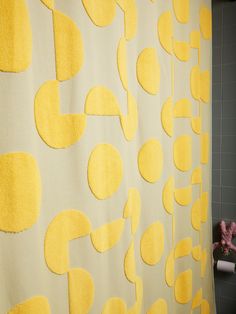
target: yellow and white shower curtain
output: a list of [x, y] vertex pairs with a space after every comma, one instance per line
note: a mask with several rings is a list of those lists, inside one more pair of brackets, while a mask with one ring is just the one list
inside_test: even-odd
[[211, 0], [0, 0], [0, 307], [0, 314], [183, 314], [214, 314], [214, 303], [211, 249], [211, 190], [210, 179], [211, 157]]

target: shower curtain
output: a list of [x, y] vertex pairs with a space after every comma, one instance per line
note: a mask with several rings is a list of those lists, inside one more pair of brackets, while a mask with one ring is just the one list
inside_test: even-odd
[[8, 0], [0, 0], [0, 307], [0, 314], [99, 314], [177, 314], [214, 313], [214, 303], [211, 244], [211, 83], [211, 0]]

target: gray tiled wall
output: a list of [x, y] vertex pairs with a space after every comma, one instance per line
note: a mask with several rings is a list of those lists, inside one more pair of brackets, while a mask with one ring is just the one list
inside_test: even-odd
[[[212, 109], [213, 113], [212, 130], [212, 148], [213, 152], [212, 157], [212, 166], [213, 170], [212, 177], [212, 197], [213, 225], [214, 229], [213, 236], [216, 241], [218, 237], [217, 230], [217, 225], [220, 219], [228, 221], [232, 220], [236, 221], [236, 2], [221, 0], [213, 0], [213, 62], [212, 91], [213, 105]], [[217, 314], [236, 314], [236, 275], [215, 272], [216, 301], [217, 305]], [[236, 262], [236, 254], [232, 254], [225, 259], [219, 252], [219, 258]]]

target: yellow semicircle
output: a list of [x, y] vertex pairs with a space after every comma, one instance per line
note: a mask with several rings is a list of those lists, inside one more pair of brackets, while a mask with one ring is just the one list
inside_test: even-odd
[[120, 298], [115, 297], [108, 299], [104, 306], [102, 310], [102, 314], [126, 314], [127, 312], [127, 307], [125, 301]]
[[190, 47], [189, 43], [181, 41], [177, 41], [175, 40], [173, 44], [173, 47], [175, 55], [180, 61], [184, 61], [185, 62], [189, 60], [190, 56]]
[[162, 197], [163, 205], [165, 209], [167, 212], [168, 213], [172, 215], [174, 211], [174, 177], [170, 177], [166, 183], [163, 188], [163, 192]]
[[120, 77], [123, 87], [127, 92], [128, 89], [128, 82], [127, 63], [127, 56], [126, 45], [126, 41], [125, 37], [121, 37], [121, 38], [118, 45], [117, 52], [117, 64]]
[[203, 38], [207, 40], [211, 39], [212, 33], [212, 16], [211, 11], [208, 7], [203, 5], [200, 9], [200, 28]]
[[107, 88], [104, 86], [96, 86], [92, 88], [91, 88], [87, 95], [85, 103], [85, 113], [89, 115], [108, 116], [119, 116], [120, 114], [119, 104], [117, 99], [111, 90]]
[[52, 81], [48, 81], [41, 86], [37, 93], [35, 97], [35, 120], [37, 129], [39, 134], [45, 143], [49, 146], [53, 148], [66, 148], [72, 145], [79, 140], [83, 133], [86, 126], [86, 114], [62, 114], [60, 111], [60, 106], [59, 83], [56, 79]]
[[173, 5], [176, 18], [179, 21], [177, 22], [184, 23], [182, 24], [188, 23], [189, 19], [190, 7], [190, 0], [173, 0]]
[[192, 115], [192, 105], [188, 98], [183, 98], [176, 102], [176, 103], [174, 107], [174, 117], [177, 118], [190, 118]]
[[173, 109], [173, 104], [172, 97], [169, 97], [163, 105], [162, 108], [161, 114], [161, 118], [162, 126], [164, 130], [168, 136], [172, 137], [173, 133], [174, 124], [173, 121], [174, 114]]
[[119, 189], [123, 176], [123, 163], [119, 152], [116, 148], [109, 144], [103, 143], [105, 144], [98, 144], [93, 150], [90, 156], [88, 163], [88, 168], [87, 172], [88, 182], [90, 189], [96, 198], [101, 200], [106, 199], [110, 197]]
[[192, 199], [192, 186], [190, 185], [182, 188], [176, 188], [174, 193], [176, 202], [180, 205], [185, 206], [189, 205], [191, 203]]
[[168, 314], [168, 310], [167, 301], [166, 303], [165, 299], [158, 299], [157, 301], [152, 304], [152, 305], [148, 310], [146, 314]]
[[175, 257], [176, 259], [179, 258], [190, 255], [192, 250], [192, 238], [190, 237], [186, 237], [178, 242], [175, 247]]
[[159, 17], [157, 29], [160, 43], [167, 53], [172, 54], [173, 47], [172, 42], [173, 35], [172, 16], [170, 11], [165, 11], [167, 12], [162, 13], [160, 17]]
[[57, 10], [53, 10], [54, 41], [55, 48], [56, 70], [56, 74], [57, 80], [62, 81], [69, 80], [78, 73], [82, 66], [84, 61], [84, 53], [82, 36], [78, 27], [72, 19]]
[[177, 277], [176, 281], [175, 282], [175, 297], [177, 302], [181, 304], [185, 304], [189, 302], [191, 300], [192, 296], [192, 271], [193, 270], [189, 269], [185, 271], [180, 273]]
[[191, 210], [191, 221], [192, 225], [195, 230], [199, 231], [201, 227], [201, 203], [200, 199], [197, 199], [194, 203]]
[[137, 71], [137, 78], [139, 83], [146, 92], [150, 94], [155, 95], [159, 91], [160, 83], [160, 67], [157, 56], [157, 52], [156, 52], [155, 48], [145, 48], [139, 55], [137, 61], [136, 69]]
[[162, 147], [160, 143], [157, 139], [149, 139], [148, 141], [143, 144], [139, 151], [138, 158], [138, 167], [141, 175], [146, 181], [150, 183], [154, 183], [160, 179], [162, 173], [164, 160]]
[[94, 289], [95, 291], [93, 279], [90, 273], [84, 269], [80, 268], [73, 268], [68, 271], [68, 292], [69, 306], [70, 314], [80, 314], [89, 313], [90, 310], [93, 304], [94, 298]]
[[153, 265], [157, 264], [160, 260], [162, 256], [164, 248], [164, 228], [162, 224], [158, 221], [157, 221], [148, 226], [148, 227], [144, 232], [141, 238], [140, 245], [141, 256], [144, 262], [149, 265]]
[[174, 143], [174, 163], [177, 169], [181, 170], [182, 171], [189, 171], [192, 165], [192, 140], [191, 136], [187, 135], [182, 135], [177, 138]]
[[132, 241], [126, 253], [124, 261], [124, 269], [126, 277], [131, 283], [134, 283], [136, 278], [136, 267], [135, 256], [134, 245], [134, 241]]
[[192, 301], [192, 305], [191, 308], [194, 309], [201, 306], [202, 300], [202, 288], [200, 288], [195, 294]]
[[170, 287], [174, 286], [175, 274], [175, 265], [174, 252], [174, 248], [173, 251], [172, 249], [167, 257], [165, 267], [165, 279], [168, 286]]
[[49, 314], [51, 313], [50, 306], [46, 297], [42, 296], [35, 296], [23, 302], [16, 305], [10, 310], [6, 313], [9, 314], [32, 314], [30, 313], [37, 314]]
[[57, 274], [62, 274], [66, 273], [69, 269], [69, 250], [68, 245], [71, 240], [88, 235], [90, 234], [91, 228], [90, 222], [83, 212], [74, 209], [70, 209], [61, 211], [52, 221], [49, 225], [45, 237], [44, 250], [45, 258], [48, 268], [53, 272]]
[[110, 249], [116, 245], [120, 239], [122, 235], [124, 227], [125, 219], [121, 218], [108, 223], [103, 225], [97, 229], [92, 231], [90, 236], [91, 238], [92, 243], [94, 247], [98, 252], [102, 253]]
[[86, 11], [88, 15], [91, 20], [96, 26], [103, 27], [110, 25], [113, 21], [115, 17], [116, 13], [116, 5], [115, 0], [82, 0], [82, 2]]

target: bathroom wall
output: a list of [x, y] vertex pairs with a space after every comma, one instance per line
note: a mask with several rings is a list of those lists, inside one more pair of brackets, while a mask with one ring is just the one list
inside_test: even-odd
[[[232, 2], [223, 0], [219, 1], [213, 0], [213, 78], [212, 76], [213, 86], [212, 94], [213, 100], [213, 112], [212, 131], [213, 137], [212, 142], [213, 156], [212, 165], [213, 169], [212, 178], [212, 202], [214, 235], [214, 239], [217, 240], [217, 224], [220, 219], [228, 221], [232, 220], [236, 221], [236, 2]], [[228, 275], [224, 273], [216, 272], [215, 275], [217, 314], [236, 314], [236, 275]], [[232, 254], [228, 257], [224, 258], [226, 260], [231, 260], [236, 262], [236, 254]]]

